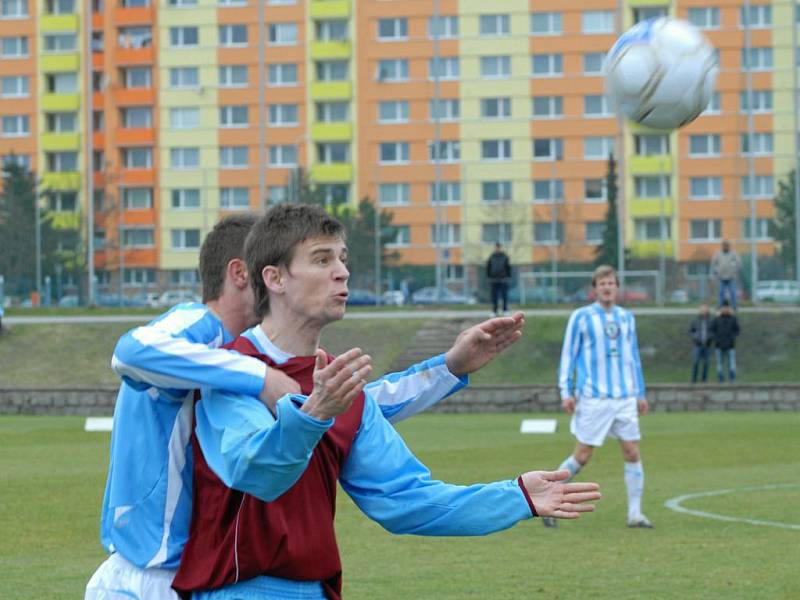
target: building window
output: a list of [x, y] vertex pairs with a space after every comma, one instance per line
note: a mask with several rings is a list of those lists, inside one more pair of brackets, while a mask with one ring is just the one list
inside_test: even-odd
[[220, 208], [227, 210], [248, 210], [250, 206], [249, 197], [249, 189], [245, 187], [222, 187], [220, 190]]
[[171, 231], [171, 246], [172, 250], [194, 250], [199, 249], [200, 243], [200, 229], [175, 229]]
[[433, 80], [438, 77], [441, 80], [455, 80], [459, 78], [460, 74], [460, 65], [458, 57], [440, 57], [437, 59], [429, 59], [428, 64], [429, 79]]
[[270, 186], [268, 189], [268, 203], [272, 205], [278, 204], [289, 201], [289, 192], [287, 186]]
[[200, 208], [200, 190], [196, 188], [182, 188], [171, 190], [171, 208], [179, 210], [188, 210]]
[[593, 34], [614, 33], [614, 12], [609, 10], [603, 10], [601, 11], [585, 11], [581, 13], [582, 33], [587, 34]]
[[379, 185], [378, 194], [378, 200], [381, 205], [389, 206], [408, 205], [410, 202], [410, 184], [406, 183], [388, 183]]
[[431, 100], [429, 104], [430, 120], [434, 122], [437, 118], [441, 121], [457, 121], [460, 117], [460, 101], [457, 99], [440, 99], [438, 100]]
[[404, 40], [408, 39], [408, 23], [406, 18], [383, 18], [378, 20], [378, 39], [381, 41], [391, 41]]
[[442, 223], [437, 226], [436, 224], [431, 225], [430, 231], [431, 233], [431, 241], [434, 245], [445, 246], [458, 246], [461, 241], [461, 233], [460, 224]]
[[549, 77], [560, 76], [563, 74], [562, 59], [562, 54], [558, 53], [548, 53], [544, 54], [535, 54], [531, 56], [532, 70], [531, 72], [533, 77]]
[[14, 37], [4, 37], [0, 38], [0, 51], [2, 58], [24, 58], [29, 55], [28, 46], [28, 38], [23, 36], [18, 36]]
[[409, 160], [409, 144], [406, 142], [385, 142], [379, 144], [379, 161], [383, 164], [394, 164], [407, 163]]
[[[125, 107], [121, 109], [121, 121], [124, 128], [152, 128], [152, 111], [150, 107], [140, 106]], [[185, 110], [187, 109], [172, 109], [171, 114], [171, 125], [173, 128], [177, 127], [174, 116], [176, 111]], [[199, 123], [199, 114], [195, 116], [195, 128]]]
[[125, 49], [135, 49], [144, 48], [152, 46], [152, 32], [150, 26], [132, 26], [130, 27], [121, 27], [118, 29], [117, 42], [119, 47]]
[[[299, 108], [297, 104], [271, 104], [269, 107], [269, 125], [272, 127], [280, 127], [297, 126], [299, 123]], [[237, 108], [244, 109], [244, 114], [232, 115], [231, 116], [237, 124], [236, 126], [245, 126], [247, 122], [247, 106], [228, 108]], [[241, 121], [244, 117], [244, 123]]]
[[28, 154], [19, 154], [11, 153], [3, 155], [2, 160], [3, 166], [7, 166], [16, 165], [25, 170], [30, 170], [31, 166], [31, 156]]
[[[124, 270], [124, 284], [127, 286], [141, 286], [156, 284], [156, 278], [155, 269], [139, 268], [129, 268]], [[152, 243], [146, 246], [148, 247], [152, 246]]]
[[429, 185], [429, 200], [431, 203], [452, 204], [457, 204], [461, 202], [461, 186], [460, 182], [454, 181], [443, 181], [438, 183], [438, 187], [435, 181]]
[[428, 37], [432, 39], [434, 38], [445, 39], [453, 39], [459, 37], [459, 24], [457, 16], [439, 16], [437, 17], [430, 17], [428, 21]]
[[488, 244], [493, 244], [498, 242], [507, 245], [512, 242], [513, 232], [513, 228], [511, 223], [485, 223], [482, 225], [481, 238], [483, 243]]
[[585, 229], [584, 239], [587, 244], [597, 244], [602, 243], [606, 227], [606, 223], [603, 221], [588, 221], [584, 223]]
[[607, 202], [607, 185], [605, 179], [593, 178], [584, 180], [584, 200], [587, 202]]
[[670, 177], [666, 175], [662, 176], [661, 175], [655, 176], [650, 175], [648, 176], [634, 176], [634, 192], [636, 197], [641, 198], [659, 198], [669, 196], [671, 192], [671, 181]]
[[479, 20], [479, 30], [480, 36], [506, 36], [510, 34], [510, 16], [507, 14], [490, 14], [488, 15], [480, 15]]
[[506, 119], [511, 117], [511, 99], [507, 97], [503, 98], [484, 98], [480, 100], [481, 112], [481, 117], [487, 119]]
[[644, 20], [668, 16], [668, 8], [665, 6], [657, 6], [653, 7], [633, 8], [633, 22], [638, 23]]
[[170, 45], [174, 48], [186, 48], [197, 47], [199, 44], [199, 28], [195, 26], [183, 26], [181, 27], [172, 27], [169, 29], [170, 35]]
[[316, 144], [317, 158], [319, 162], [324, 164], [345, 163], [350, 162], [350, 144], [347, 142], [322, 142]]
[[751, 4], [747, 6], [740, 7], [740, 25], [743, 29], [747, 27], [754, 28], [768, 28], [772, 26], [772, 8], [770, 4]]
[[71, 133], [77, 131], [77, 114], [73, 112], [66, 113], [50, 113], [46, 114], [46, 121], [47, 131], [51, 133]]
[[588, 160], [607, 160], [610, 154], [615, 154], [615, 146], [613, 137], [592, 136], [584, 138], [584, 158]]
[[559, 179], [539, 179], [533, 181], [533, 203], [557, 203], [563, 201], [563, 180]]
[[486, 79], [504, 79], [510, 77], [511, 69], [511, 56], [503, 55], [501, 56], [486, 56], [480, 57], [480, 77]]
[[71, 172], [78, 171], [78, 152], [50, 152], [46, 154], [48, 171], [55, 172]]
[[698, 157], [719, 156], [721, 151], [721, 139], [719, 134], [698, 134], [696, 135], [691, 135], [689, 141], [689, 155], [692, 157]]
[[195, 169], [200, 167], [200, 152], [198, 147], [183, 147], [181, 148], [170, 148], [170, 166], [174, 169]]
[[718, 199], [722, 197], [722, 181], [721, 177], [711, 176], [706, 176], [702, 177], [690, 177], [690, 198], [702, 200], [709, 199]]
[[642, 218], [634, 220], [634, 239], [638, 241], [650, 241], [661, 240], [663, 235], [663, 239], [670, 239], [671, 235], [671, 224], [670, 220], [666, 218], [662, 219], [658, 217], [653, 218]]
[[327, 60], [316, 62], [316, 77], [317, 81], [323, 81], [327, 82], [338, 81], [347, 81], [349, 77], [349, 62], [346, 60]]
[[538, 222], [533, 224], [533, 245], [557, 245], [563, 243], [563, 223], [560, 221], [553, 221], [551, 222]]
[[44, 47], [44, 51], [47, 53], [60, 53], [75, 52], [77, 48], [77, 34], [73, 33], [54, 33], [43, 35]]
[[562, 14], [559, 12], [533, 12], [530, 17], [530, 33], [535, 36], [548, 35], [558, 35], [562, 33]]
[[296, 86], [298, 82], [297, 64], [293, 63], [281, 63], [279, 64], [270, 64], [268, 68], [268, 75], [269, 85], [274, 87], [289, 86]]
[[316, 112], [317, 120], [321, 122], [345, 122], [349, 121], [349, 102], [316, 102]]
[[290, 144], [288, 145], [273, 145], [269, 147], [269, 160], [271, 166], [280, 167], [295, 167], [297, 164], [297, 146]]
[[174, 286], [185, 287], [194, 287], [200, 284], [199, 272], [195, 269], [175, 269], [169, 271], [169, 276], [170, 284]]
[[670, 152], [669, 135], [655, 134], [636, 134], [634, 137], [634, 145], [636, 156], [652, 156], [668, 154]]
[[129, 89], [140, 88], [151, 88], [151, 71], [149, 67], [130, 67], [122, 69], [123, 79], [125, 87]]
[[700, 29], [704, 30], [719, 29], [720, 25], [720, 9], [717, 7], [694, 7], [687, 10], [687, 17], [688, 21]]
[[563, 142], [561, 138], [534, 138], [532, 143], [533, 149], [533, 159], [539, 161], [554, 161], [563, 159]]
[[77, 205], [77, 193], [70, 191], [61, 191], [48, 194], [49, 208], [50, 210], [58, 212], [75, 212]]
[[25, 137], [30, 135], [30, 117], [27, 115], [7, 115], [2, 117], [2, 137]]
[[125, 210], [146, 210], [153, 208], [153, 192], [152, 188], [146, 187], [123, 187], [120, 191], [122, 201], [122, 205]]
[[607, 117], [612, 115], [608, 102], [605, 96], [601, 94], [597, 95], [588, 95], [584, 96], [584, 116], [588, 118], [596, 118]]
[[124, 248], [149, 248], [154, 246], [154, 231], [152, 228], [142, 227], [127, 227], [122, 229], [122, 244]]
[[496, 161], [507, 161], [512, 159], [511, 139], [504, 139], [502, 140], [485, 140], [481, 141], [481, 158], [485, 160]]
[[[773, 104], [773, 95], [771, 90], [752, 90], [752, 113], [767, 113], [772, 112]], [[749, 95], [745, 90], [740, 93], [740, 110], [743, 114], [749, 112]]]
[[[222, 65], [218, 70], [219, 86], [223, 88], [242, 88], [248, 86], [248, 73], [246, 65]], [[275, 65], [269, 65], [270, 85], [274, 85], [272, 78], [273, 73], [272, 70]]]
[[6, 76], [2, 77], [2, 81], [0, 89], [0, 93], [3, 98], [24, 98], [29, 96], [30, 92], [30, 78], [27, 76], [15, 76]]
[[772, 47], [753, 47], [748, 49], [742, 47], [741, 54], [741, 60], [742, 70], [763, 71], [773, 70], [773, 51]]
[[247, 46], [248, 38], [246, 25], [242, 24], [228, 24], [219, 26], [219, 44], [223, 47], [243, 47]]
[[378, 61], [378, 66], [376, 76], [377, 80], [383, 82], [392, 82], [407, 81], [409, 76], [408, 65], [408, 60], [404, 59], [385, 59]]
[[440, 162], [445, 163], [452, 163], [460, 160], [460, 142], [456, 140], [446, 140], [438, 142], [438, 145], [431, 141], [428, 143], [429, 159], [433, 163], [437, 162], [437, 157]]
[[[229, 105], [227, 106], [221, 106], [219, 110], [220, 127], [227, 128], [243, 128], [247, 127], [249, 122], [248, 117], [248, 107], [245, 105]], [[297, 106], [295, 105], [270, 105], [270, 125], [273, 125], [272, 118], [272, 109], [276, 106]]]
[[293, 45], [297, 43], [298, 39], [297, 35], [298, 31], [296, 23], [271, 23], [268, 27], [268, 36], [269, 44], [273, 46], [282, 45]]
[[384, 123], [403, 123], [408, 122], [409, 114], [409, 105], [408, 101], [383, 101], [379, 103], [379, 122]]
[[[773, 221], [770, 219], [759, 218], [755, 220], [755, 240], [760, 241], [771, 241], [773, 238], [772, 233]], [[750, 232], [753, 228], [753, 221], [749, 218], [747, 218], [742, 221], [742, 237], [746, 240], [754, 239]]]
[[699, 219], [697, 220], [690, 220], [690, 229], [689, 233], [691, 241], [700, 242], [713, 242], [721, 240], [722, 236], [721, 220], [717, 219]]
[[174, 89], [178, 89], [195, 88], [199, 87], [199, 71], [198, 67], [175, 67], [169, 69], [170, 81], [170, 87]]
[[513, 198], [513, 186], [511, 181], [503, 180], [505, 181], [487, 181], [481, 182], [481, 200], [484, 202], [494, 203], [499, 202], [510, 202]]
[[239, 145], [234, 146], [220, 146], [220, 167], [228, 169], [241, 169], [249, 167], [249, 154], [247, 146]]
[[349, 40], [348, 21], [345, 19], [328, 19], [324, 20], [319, 20], [315, 22], [315, 36], [317, 41], [328, 42], [343, 42]]
[[78, 92], [78, 80], [77, 73], [60, 73], [56, 74], [46, 74], [46, 88], [49, 93], [64, 94], [73, 94]]
[[563, 96], [536, 96], [531, 99], [532, 109], [532, 117], [535, 119], [552, 119], [561, 117], [563, 114]]
[[200, 123], [200, 112], [198, 107], [178, 107], [170, 109], [170, 127], [173, 129], [195, 129], [199, 127]]
[[[171, 7], [181, 8], [186, 7], [192, 7], [197, 5], [198, 0], [169, 0], [168, 4]], [[127, 2], [135, 2], [142, 3], [141, 6], [149, 5], [149, 0], [124, 0]]]
[[410, 226], [406, 225], [395, 225], [387, 227], [384, 234], [385, 236], [385, 244], [389, 247], [408, 246], [410, 243]]
[[601, 75], [603, 64], [605, 57], [605, 53], [600, 52], [583, 53], [583, 71], [584, 75]]
[[773, 150], [773, 133], [752, 133], [752, 142], [749, 134], [741, 134], [740, 139], [740, 147], [741, 153], [746, 155], [763, 156], [772, 154]]
[[17, 19], [26, 18], [29, 16], [28, 7], [28, 0], [2, 0], [0, 3], [0, 19]]
[[47, 0], [46, 5], [48, 14], [75, 14], [75, 0]]
[[715, 91], [711, 95], [710, 101], [706, 107], [701, 114], [704, 115], [712, 115], [719, 114], [721, 110], [721, 106], [720, 93]]
[[741, 193], [744, 198], [772, 198], [774, 195], [774, 179], [772, 175], [755, 175], [752, 179], [748, 176], [741, 177], [740, 184]]

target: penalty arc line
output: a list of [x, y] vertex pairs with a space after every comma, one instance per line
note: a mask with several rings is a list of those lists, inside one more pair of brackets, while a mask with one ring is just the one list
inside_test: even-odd
[[717, 520], [732, 522], [739, 522], [761, 526], [769, 526], [793, 530], [800, 530], [800, 525], [763, 520], [726, 516], [708, 512], [685, 508], [680, 504], [686, 500], [704, 497], [718, 496], [736, 492], [759, 491], [787, 488], [800, 487], [800, 484], [771, 484], [773, 485], [755, 486], [740, 488], [734, 488], [717, 490], [683, 495], [670, 499], [665, 502], [664, 506], [676, 512]]

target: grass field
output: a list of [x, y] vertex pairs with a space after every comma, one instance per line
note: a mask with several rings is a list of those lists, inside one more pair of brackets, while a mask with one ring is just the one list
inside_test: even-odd
[[[619, 452], [612, 442], [599, 450], [581, 478], [600, 482], [605, 495], [595, 513], [546, 531], [535, 519], [493, 536], [468, 539], [391, 536], [361, 515], [345, 495], [340, 495], [337, 524], [344, 565], [346, 598], [377, 600], [403, 598], [447, 599], [578, 598], [609, 599], [646, 598], [758, 599], [797, 598], [800, 530], [711, 520], [669, 511], [663, 503], [674, 496], [731, 488], [750, 490], [687, 501], [685, 507], [730, 516], [800, 525], [800, 456], [798, 452], [799, 413], [687, 413], [651, 415], [642, 420], [646, 478], [645, 511], [657, 527], [652, 531], [625, 528], [625, 496]], [[104, 556], [97, 540], [97, 524], [107, 462], [108, 434], [83, 433], [81, 419], [66, 417], [0, 417], [0, 562], [0, 599], [80, 599], [86, 580]], [[522, 415], [422, 415], [398, 427], [411, 448], [430, 466], [436, 478], [462, 483], [509, 478], [526, 469], [556, 466], [573, 447], [565, 416], [559, 415], [559, 433], [549, 436], [524, 436], [517, 433]], [[771, 484], [787, 484], [781, 488], [761, 489]]]

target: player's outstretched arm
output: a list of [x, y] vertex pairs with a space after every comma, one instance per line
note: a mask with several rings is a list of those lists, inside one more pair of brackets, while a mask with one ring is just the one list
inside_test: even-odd
[[524, 313], [517, 312], [510, 316], [494, 318], [484, 321], [461, 332], [452, 347], [446, 354], [446, 363], [451, 372], [457, 376], [467, 375], [478, 370], [487, 364], [511, 345], [521, 338], [524, 321]]
[[567, 519], [574, 519], [579, 517], [581, 513], [594, 511], [594, 505], [585, 503], [600, 499], [599, 484], [582, 482], [570, 483], [561, 483], [571, 476], [567, 470], [560, 471], [531, 471], [522, 475], [521, 479], [535, 510], [536, 514], [541, 517], [551, 517]]

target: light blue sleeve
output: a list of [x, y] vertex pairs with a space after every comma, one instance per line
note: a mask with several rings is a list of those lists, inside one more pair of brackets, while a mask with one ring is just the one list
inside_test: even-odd
[[266, 365], [257, 359], [232, 351], [216, 348], [222, 343], [222, 332], [219, 326], [212, 326], [206, 307], [199, 304], [179, 306], [147, 325], [135, 328], [121, 337], [116, 346], [112, 360], [112, 367], [129, 385], [139, 390], [154, 387], [167, 390], [189, 390], [205, 386], [219, 386], [222, 381], [232, 392], [257, 396], [262, 390], [266, 373]]
[[630, 314], [632, 339], [632, 347], [631, 349], [633, 362], [634, 374], [638, 389], [638, 398], [646, 398], [646, 391], [638, 344], [638, 335], [633, 314]]
[[[203, 389], [201, 399], [196, 405], [196, 435], [206, 461], [211, 469], [228, 487], [251, 494], [266, 502], [275, 500], [295, 483], [305, 470], [315, 447], [323, 435], [334, 423], [333, 419], [321, 421], [301, 412], [291, 395], [284, 396], [277, 403], [275, 417], [258, 398], [211, 389]], [[304, 396], [296, 396], [301, 402]]]
[[531, 518], [532, 513], [524, 492], [514, 480], [464, 486], [448, 484], [432, 479], [429, 470], [410, 452], [397, 432], [382, 416], [375, 400], [367, 396], [361, 425], [340, 476], [342, 487], [365, 514], [393, 533], [445, 536], [483, 535], [509, 528], [521, 520]]
[[574, 373], [581, 347], [581, 337], [579, 321], [580, 317], [580, 311], [576, 310], [572, 314], [569, 319], [566, 329], [563, 342], [559, 368], [558, 382], [561, 398], [564, 399], [574, 397], [575, 393], [573, 379]]
[[365, 386], [365, 392], [375, 399], [382, 413], [390, 422], [395, 423], [421, 412], [466, 386], [468, 382], [468, 376], [458, 377], [450, 372], [445, 361], [445, 353], [415, 364], [401, 372], [391, 373]]

